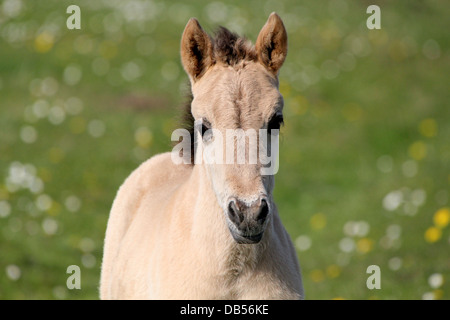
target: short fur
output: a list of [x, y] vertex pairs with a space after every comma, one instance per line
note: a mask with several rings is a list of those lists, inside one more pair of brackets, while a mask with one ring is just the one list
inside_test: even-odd
[[[235, 66], [244, 61], [256, 61], [257, 57], [255, 49], [247, 39], [232, 32], [226, 28], [221, 26], [215, 33], [215, 37], [211, 39], [214, 59], [211, 61], [217, 61], [230, 66]], [[180, 123], [181, 127], [189, 131], [191, 139], [191, 164], [194, 164], [194, 123], [195, 119], [192, 114], [191, 108], [191, 104], [193, 100], [193, 96], [191, 92], [189, 92], [183, 105], [181, 111]]]
[[[303, 299], [303, 286], [295, 249], [281, 221], [273, 198], [274, 176], [261, 176], [262, 164], [223, 165], [215, 164], [177, 165], [172, 162], [170, 152], [151, 157], [129, 176], [119, 190], [110, 213], [105, 240], [100, 289], [101, 299]], [[194, 18], [189, 21], [182, 36], [181, 57], [183, 65], [190, 78], [193, 97], [189, 119], [208, 119], [213, 128], [222, 132], [229, 128], [265, 128], [274, 113], [283, 111], [283, 100], [278, 89], [278, 73], [287, 51], [284, 27], [278, 15], [272, 13], [259, 35], [256, 48], [222, 28], [214, 41], [206, 34]], [[255, 244], [241, 244], [234, 240], [230, 226], [230, 220], [226, 213], [230, 199], [237, 199], [238, 203], [254, 206], [261, 202], [261, 197], [265, 198], [270, 209], [266, 222], [262, 227], [263, 238]], [[199, 137], [199, 141], [206, 150], [212, 147]]]

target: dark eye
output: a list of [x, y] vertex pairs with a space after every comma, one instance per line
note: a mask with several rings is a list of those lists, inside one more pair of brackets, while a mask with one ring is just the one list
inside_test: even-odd
[[201, 134], [204, 139], [205, 137], [206, 130], [207, 131], [211, 129], [211, 125], [209, 121], [205, 119], [202, 119]]
[[274, 115], [273, 115], [268, 124], [268, 130], [279, 130], [281, 125], [285, 123], [284, 122], [283, 115], [278, 113]]

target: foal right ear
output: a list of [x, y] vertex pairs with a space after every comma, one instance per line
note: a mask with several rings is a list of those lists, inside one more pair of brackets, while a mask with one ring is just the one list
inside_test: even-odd
[[258, 36], [255, 46], [260, 63], [262, 64], [274, 74], [277, 75], [279, 70], [284, 63], [287, 53], [287, 33], [280, 17], [274, 12], [270, 14], [270, 15], [266, 23], [261, 30]]
[[191, 18], [188, 22], [183, 33], [181, 41], [181, 58], [183, 66], [190, 78], [192, 82], [194, 82], [201, 78], [205, 71], [212, 63], [212, 44], [208, 34], [202, 29], [197, 19]]

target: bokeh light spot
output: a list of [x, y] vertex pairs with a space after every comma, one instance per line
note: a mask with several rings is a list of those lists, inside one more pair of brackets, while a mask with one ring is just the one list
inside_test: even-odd
[[99, 46], [99, 52], [101, 56], [105, 59], [110, 60], [116, 56], [118, 51], [117, 47], [113, 42], [109, 41], [103, 41]]
[[318, 269], [315, 269], [311, 271], [309, 275], [310, 275], [310, 279], [314, 282], [319, 283], [317, 282], [322, 282], [325, 278], [324, 272], [323, 271]]
[[66, 198], [64, 203], [66, 208], [71, 212], [78, 212], [81, 207], [81, 202], [79, 198], [73, 195]]
[[441, 50], [439, 44], [433, 39], [428, 39], [424, 44], [422, 50], [422, 51], [426, 58], [431, 59], [429, 60], [434, 60], [440, 57], [441, 53]]
[[388, 173], [392, 171], [393, 167], [393, 158], [389, 155], [382, 155], [384, 156], [380, 156], [377, 160], [377, 166], [378, 170], [384, 173]]
[[428, 284], [429, 284], [431, 288], [436, 289], [442, 286], [444, 282], [444, 278], [442, 274], [438, 273], [435, 273], [431, 275], [430, 276], [428, 279]]
[[63, 76], [64, 82], [70, 86], [73, 86], [77, 84], [81, 80], [82, 76], [82, 71], [80, 66], [76, 64], [69, 64], [64, 70]]
[[394, 258], [389, 259], [388, 264], [388, 266], [392, 271], [396, 271], [400, 269], [402, 265], [403, 262], [401, 258], [397, 257], [392, 257]]
[[21, 269], [16, 265], [8, 265], [6, 268], [6, 274], [9, 279], [13, 281], [17, 281], [21, 276]]
[[2, 200], [1, 202], [0, 200], [0, 218], [5, 218], [9, 216], [11, 212], [11, 206], [6, 200]]
[[142, 148], [147, 148], [151, 145], [153, 138], [152, 132], [146, 127], [139, 127], [135, 132], [135, 139], [138, 145]]
[[423, 159], [426, 155], [427, 153], [427, 149], [426, 144], [422, 141], [417, 141], [415, 142], [409, 146], [408, 151], [409, 155], [415, 160], [419, 161]]
[[314, 230], [319, 230], [323, 229], [326, 225], [327, 219], [326, 221], [326, 216], [322, 213], [318, 213], [316, 214], [315, 214], [311, 217], [310, 222], [311, 228]]
[[58, 229], [58, 222], [55, 220], [51, 218], [46, 218], [42, 223], [42, 227], [46, 235], [55, 235]]
[[359, 239], [357, 242], [356, 248], [359, 253], [365, 254], [371, 251], [372, 251], [374, 245], [374, 241], [368, 238], [361, 238], [363, 239]]
[[436, 227], [429, 227], [425, 232], [424, 236], [426, 241], [430, 243], [432, 243], [436, 242], [441, 238], [442, 234], [442, 230]]
[[104, 135], [106, 128], [104, 122], [100, 120], [91, 120], [88, 125], [88, 131], [91, 136], [95, 138], [98, 138]]
[[449, 224], [450, 220], [450, 208], [447, 207], [439, 209], [435, 214], [434, 213], [433, 219], [435, 226], [439, 228], [443, 228], [447, 226]]
[[55, 41], [54, 36], [50, 33], [46, 31], [45, 31], [41, 33], [35, 38], [34, 44], [35, 50], [40, 53], [45, 53], [51, 50], [53, 46]]
[[312, 243], [312, 242], [309, 236], [305, 235], [301, 235], [295, 239], [295, 244], [296, 248], [300, 251], [305, 251], [309, 249], [311, 247]]
[[339, 243], [339, 247], [341, 250], [342, 251], [348, 253], [354, 251], [355, 247], [355, 241], [351, 238], [346, 237], [346, 238], [341, 239]]
[[326, 270], [326, 275], [330, 278], [336, 278], [340, 275], [341, 271], [341, 268], [337, 265], [333, 264], [333, 265], [328, 266]]
[[20, 133], [20, 137], [22, 141], [28, 144], [34, 143], [37, 140], [38, 134], [35, 128], [31, 126], [25, 126], [21, 128]]
[[64, 107], [66, 112], [71, 115], [76, 115], [80, 113], [83, 109], [83, 104], [82, 100], [76, 97], [69, 97], [65, 102]]
[[422, 120], [419, 125], [419, 132], [424, 136], [430, 138], [436, 136], [438, 130], [438, 126], [435, 120], [431, 118], [427, 118], [427, 119]]

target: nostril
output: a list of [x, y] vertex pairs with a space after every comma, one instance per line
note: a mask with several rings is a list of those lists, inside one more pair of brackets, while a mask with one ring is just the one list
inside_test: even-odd
[[233, 200], [231, 200], [228, 206], [228, 214], [231, 221], [237, 225], [238, 225], [243, 221], [244, 217], [237, 206], [236, 202]]
[[262, 222], [266, 219], [268, 214], [269, 214], [269, 208], [266, 200], [264, 199], [262, 199], [261, 202], [260, 211], [257, 217], [257, 220], [261, 222]]

